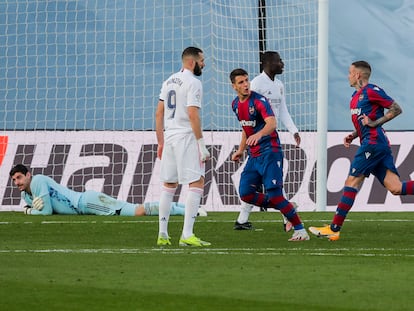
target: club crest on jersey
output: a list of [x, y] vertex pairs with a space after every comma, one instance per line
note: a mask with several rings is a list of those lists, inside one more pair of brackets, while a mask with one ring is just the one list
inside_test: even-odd
[[371, 155], [371, 153], [369, 152], [365, 152], [365, 156], [367, 160]]
[[359, 99], [359, 101], [362, 101], [364, 98], [364, 94], [360, 94]]
[[255, 113], [255, 109], [252, 105], [250, 108], [249, 106], [249, 114], [252, 115]]

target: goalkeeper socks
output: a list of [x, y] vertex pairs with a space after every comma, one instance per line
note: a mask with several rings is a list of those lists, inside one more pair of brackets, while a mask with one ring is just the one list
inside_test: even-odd
[[201, 199], [203, 193], [203, 189], [194, 187], [190, 187], [188, 191], [185, 203], [185, 209], [184, 222], [182, 236], [185, 240], [193, 235], [193, 229], [195, 221], [198, 211]]
[[[148, 216], [155, 216], [159, 215], [159, 202], [147, 202], [143, 204], [143, 206], [145, 210], [145, 215]], [[170, 215], [184, 215], [185, 209], [184, 204], [180, 203], [172, 202], [171, 204]]]
[[171, 205], [176, 189], [177, 188], [170, 188], [163, 186], [162, 187], [159, 205], [159, 235], [161, 236], [168, 237], [168, 225], [170, 213]]
[[351, 187], [345, 186], [343, 190], [343, 194], [339, 203], [337, 207], [335, 217], [334, 215], [333, 221], [331, 225], [331, 230], [336, 232], [339, 231], [344, 222], [347, 215], [354, 203], [356, 195], [357, 195], [358, 189]]
[[171, 210], [170, 215], [185, 215], [185, 205], [183, 203], [179, 203], [173, 202], [171, 205]]
[[408, 180], [410, 181], [404, 181], [402, 182], [402, 186], [401, 195], [413, 195], [414, 193], [414, 181], [412, 180]]
[[237, 222], [241, 224], [248, 222], [249, 216], [251, 211], [253, 207], [254, 206], [250, 204], [242, 201], [241, 204], [241, 209], [238, 217]]
[[143, 206], [145, 210], [145, 215], [148, 216], [154, 216], [159, 215], [159, 202], [147, 202], [143, 204]]

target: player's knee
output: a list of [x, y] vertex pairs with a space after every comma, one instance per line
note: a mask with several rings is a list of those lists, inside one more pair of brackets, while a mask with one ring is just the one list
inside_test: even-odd
[[394, 195], [400, 195], [401, 193], [401, 187], [391, 186], [393, 187], [389, 187], [388, 190]]
[[240, 199], [244, 202], [252, 204], [256, 203], [255, 202], [255, 194], [253, 193], [246, 193], [248, 194], [240, 195]]
[[245, 197], [254, 196], [254, 195], [256, 192], [256, 188], [252, 185], [244, 185], [240, 184], [239, 189], [239, 194], [241, 198]]
[[284, 208], [284, 207], [288, 205], [289, 202], [287, 201], [283, 195], [283, 193], [281, 188], [275, 188], [273, 189], [269, 189], [268, 191], [269, 199], [269, 203], [275, 208], [279, 210]]
[[388, 182], [388, 184], [385, 180], [384, 185], [388, 191], [392, 193], [394, 195], [400, 195], [402, 192], [402, 183], [398, 183], [394, 182], [395, 183]]

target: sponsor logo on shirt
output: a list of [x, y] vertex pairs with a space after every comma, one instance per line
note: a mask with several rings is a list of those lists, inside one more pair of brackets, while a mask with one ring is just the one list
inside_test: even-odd
[[356, 108], [349, 110], [351, 111], [351, 115], [360, 115], [361, 113], [361, 108]]
[[240, 122], [239, 122], [241, 126], [246, 126], [255, 127], [256, 125], [256, 120], [248, 121], [250, 120], [240, 120]]

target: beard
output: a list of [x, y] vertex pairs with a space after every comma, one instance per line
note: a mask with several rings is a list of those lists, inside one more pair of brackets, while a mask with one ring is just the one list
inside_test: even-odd
[[202, 70], [198, 63], [196, 62], [193, 72], [195, 76], [201, 76], [202, 72]]

